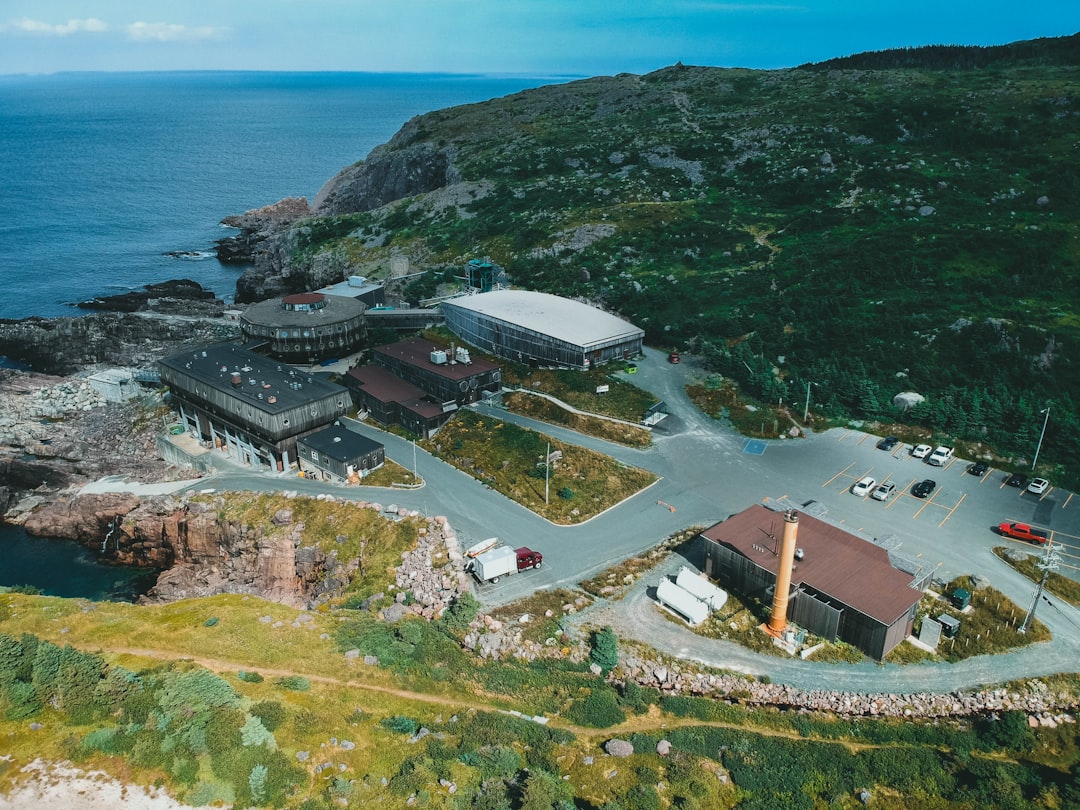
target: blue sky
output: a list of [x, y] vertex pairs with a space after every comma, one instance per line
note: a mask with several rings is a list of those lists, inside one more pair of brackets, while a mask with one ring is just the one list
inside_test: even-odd
[[931, 44], [991, 45], [1038, 37], [1071, 35], [1080, 31], [1080, 1], [1016, 2], [957, 0], [831, 0], [719, 2], [712, 0], [332, 0], [179, 0], [170, 4], [148, 0], [4, 0], [0, 7], [0, 73], [47, 73], [69, 70], [312, 70], [590, 75], [648, 72], [673, 63], [756, 68], [785, 67], [863, 51]]

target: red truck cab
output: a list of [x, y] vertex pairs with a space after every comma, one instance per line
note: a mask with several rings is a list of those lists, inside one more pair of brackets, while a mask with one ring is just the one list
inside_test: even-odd
[[534, 551], [527, 547], [515, 548], [518, 572], [524, 570], [531, 568], [540, 568], [542, 563], [543, 556], [540, 552]]
[[1049, 532], [1042, 529], [1034, 528], [1028, 524], [1013, 522], [1001, 522], [998, 528], [999, 533], [1004, 536], [1037, 544], [1044, 544], [1048, 542], [1049, 538]]

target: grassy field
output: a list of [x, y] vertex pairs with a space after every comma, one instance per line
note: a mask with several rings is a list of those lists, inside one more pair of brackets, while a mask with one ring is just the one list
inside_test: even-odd
[[[655, 482], [657, 477], [648, 471], [622, 464], [608, 457], [490, 417], [463, 410], [444, 426], [437, 435], [423, 444], [430, 452], [554, 523], [565, 524], [579, 523], [602, 512]], [[552, 461], [545, 480], [544, 459], [549, 447], [552, 453], [560, 452], [562, 457]]]

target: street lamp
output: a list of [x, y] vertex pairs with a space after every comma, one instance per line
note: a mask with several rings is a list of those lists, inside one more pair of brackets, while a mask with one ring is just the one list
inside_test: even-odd
[[809, 404], [810, 400], [810, 389], [811, 385], [817, 387], [817, 383], [807, 381], [806, 388], [806, 399], [805, 403], [803, 421], [805, 425], [808, 417]]
[[1042, 428], [1032, 464], [1032, 470], [1035, 470], [1039, 454], [1045, 433], [1049, 416], [1050, 408], [1050, 404], [1043, 410], [1039, 412], [1045, 414], [1044, 422]]

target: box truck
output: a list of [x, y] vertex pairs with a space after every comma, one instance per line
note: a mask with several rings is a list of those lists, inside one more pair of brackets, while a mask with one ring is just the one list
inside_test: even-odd
[[514, 549], [507, 546], [497, 546], [475, 556], [467, 568], [480, 582], [497, 583], [502, 576], [507, 576], [531, 568], [540, 568], [542, 563], [542, 554], [525, 547]]

